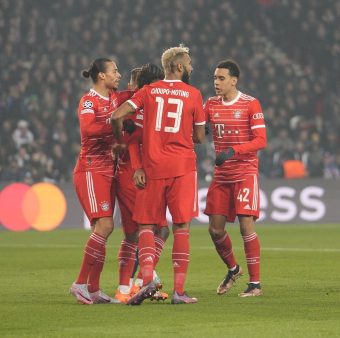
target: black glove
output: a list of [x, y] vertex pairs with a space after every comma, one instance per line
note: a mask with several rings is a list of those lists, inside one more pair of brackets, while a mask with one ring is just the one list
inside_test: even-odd
[[215, 161], [216, 166], [220, 166], [227, 160], [231, 158], [235, 155], [235, 150], [234, 152], [233, 148], [229, 147], [226, 151], [223, 151], [217, 154]]
[[133, 120], [129, 119], [123, 121], [123, 131], [127, 132], [130, 136], [136, 129], [136, 126]]
[[205, 126], [205, 135], [209, 135], [210, 131], [209, 132], [209, 127], [206, 123]]

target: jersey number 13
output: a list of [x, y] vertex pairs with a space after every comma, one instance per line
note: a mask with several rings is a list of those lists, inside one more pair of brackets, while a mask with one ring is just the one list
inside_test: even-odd
[[[176, 106], [176, 111], [174, 112], [170, 112], [172, 111], [167, 112], [167, 117], [170, 118], [174, 119], [174, 124], [172, 127], [168, 126], [164, 126], [164, 131], [167, 132], [172, 133], [176, 133], [179, 131], [180, 127], [183, 107], [183, 102], [181, 99], [169, 98], [167, 100], [167, 104]], [[157, 107], [156, 125], [155, 128], [156, 131], [161, 131], [162, 129], [162, 118], [164, 110], [164, 98], [160, 97], [156, 97]]]

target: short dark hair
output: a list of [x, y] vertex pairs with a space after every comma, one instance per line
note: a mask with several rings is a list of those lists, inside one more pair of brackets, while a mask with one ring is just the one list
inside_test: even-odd
[[82, 73], [83, 77], [87, 78], [91, 77], [92, 81], [95, 83], [97, 82], [98, 78], [98, 74], [101, 72], [105, 73], [106, 69], [106, 63], [111, 62], [112, 62], [112, 60], [107, 58], [99, 58], [95, 60], [94, 60], [90, 66], [91, 67], [87, 70], [82, 71]]
[[156, 65], [151, 63], [147, 63], [149, 64], [144, 65], [141, 67], [141, 71], [137, 79], [137, 86], [140, 90], [144, 85], [149, 84], [158, 80], [160, 80], [164, 79], [164, 73], [162, 69]]
[[229, 71], [230, 76], [236, 77], [239, 78], [240, 74], [240, 69], [238, 65], [235, 61], [228, 59], [230, 60], [225, 60], [221, 61], [218, 63], [216, 68], [221, 68], [228, 69]]

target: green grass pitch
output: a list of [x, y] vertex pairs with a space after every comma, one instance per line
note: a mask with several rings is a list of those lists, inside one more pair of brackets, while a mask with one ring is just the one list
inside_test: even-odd
[[[226, 271], [214, 249], [205, 227], [192, 227], [191, 238], [191, 259], [186, 287], [190, 294], [199, 298], [199, 304], [173, 306], [169, 302], [153, 303], [147, 299], [141, 306], [105, 305], [81, 306], [68, 293], [68, 288], [78, 273], [84, 244], [89, 233], [82, 230], [62, 230], [45, 233], [31, 231], [22, 233], [0, 231], [0, 267], [1, 271], [0, 304], [0, 337], [97, 337], [244, 337], [340, 337], [340, 225], [286, 225], [274, 226], [258, 225], [257, 230], [262, 244], [262, 283], [264, 296], [242, 299], [236, 295], [246, 287], [247, 275], [242, 277], [228, 295], [216, 296], [216, 288]], [[102, 276], [102, 289], [112, 295], [117, 284], [117, 253], [122, 234], [118, 228], [108, 242], [108, 256]], [[171, 293], [172, 284], [171, 251], [171, 237], [166, 245], [157, 270], [164, 283], [164, 291]], [[246, 271], [241, 239], [237, 226], [228, 227], [233, 242], [236, 256]]]

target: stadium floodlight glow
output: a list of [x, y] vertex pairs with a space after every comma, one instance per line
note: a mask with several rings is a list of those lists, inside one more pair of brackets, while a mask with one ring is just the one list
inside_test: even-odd
[[56, 185], [49, 183], [41, 182], [31, 186], [21, 183], [14, 183], [7, 186], [0, 192], [0, 223], [9, 230], [18, 231], [24, 231], [32, 228], [41, 231], [47, 231], [52, 230], [61, 224], [65, 217], [67, 209], [67, 205], [65, 197], [62, 191]]

